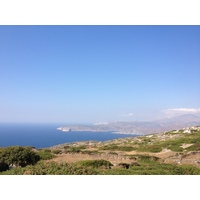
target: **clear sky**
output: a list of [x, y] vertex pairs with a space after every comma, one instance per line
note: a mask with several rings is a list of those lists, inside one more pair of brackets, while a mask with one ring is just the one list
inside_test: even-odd
[[0, 26], [0, 122], [43, 122], [76, 123], [92, 123], [110, 121], [121, 121], [152, 120], [167, 116], [173, 116], [181, 113], [200, 113], [200, 26], [127, 26], [122, 26]]

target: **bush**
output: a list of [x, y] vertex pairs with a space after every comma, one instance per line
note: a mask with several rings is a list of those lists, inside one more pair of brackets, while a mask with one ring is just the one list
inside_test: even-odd
[[1, 150], [0, 154], [0, 158], [1, 168], [2, 170], [6, 168], [6, 166], [19, 166], [23, 167], [27, 165], [34, 164], [38, 162], [40, 158], [39, 157], [32, 149], [31, 147], [26, 147], [14, 146], [10, 146], [12, 147], [8, 147], [2, 150]]
[[93, 150], [85, 150], [80, 152], [83, 154], [87, 154], [90, 155], [101, 154], [99, 151]]
[[120, 149], [118, 150], [123, 151], [132, 151], [136, 149], [131, 146], [122, 146], [118, 148]]
[[109, 161], [105, 160], [100, 159], [102, 160], [88, 160], [80, 161], [75, 163], [76, 166], [84, 167], [88, 168], [86, 167], [94, 168], [98, 168], [96, 169], [101, 168], [110, 169], [111, 167], [112, 166], [113, 166]]
[[146, 161], [144, 162], [152, 161], [156, 161], [161, 160], [159, 158], [155, 156], [145, 155], [136, 154], [134, 155], [129, 155], [129, 159], [131, 159], [137, 161]]
[[106, 145], [108, 146], [104, 146], [99, 149], [103, 150], [107, 150], [116, 151], [116, 150], [121, 151], [130, 151], [135, 150], [135, 148], [131, 146], [125, 146], [111, 145]]
[[76, 146], [78, 147], [72, 146], [65, 146], [64, 148], [66, 153], [77, 153], [82, 152], [80, 151], [84, 149], [87, 147], [83, 146]]
[[183, 148], [179, 146], [173, 146], [169, 147], [170, 150], [178, 152], [182, 152], [183, 150]]
[[57, 149], [50, 151], [54, 154], [58, 154], [62, 152], [61, 150]]
[[50, 151], [41, 150], [37, 152], [38, 157], [39, 155], [40, 160], [47, 160], [51, 159], [55, 157], [55, 155], [50, 152], [52, 151], [48, 152]]
[[44, 149], [44, 152], [48, 152], [47, 153], [52, 151], [49, 149]]
[[162, 151], [162, 147], [159, 145], [146, 145], [144, 146], [143, 145], [139, 146], [140, 147], [136, 150], [138, 151], [145, 152], [151, 152], [156, 153]]
[[102, 147], [101, 146], [100, 150], [112, 150], [112, 151], [120, 149], [119, 148], [119, 146], [115, 145], [107, 145]]

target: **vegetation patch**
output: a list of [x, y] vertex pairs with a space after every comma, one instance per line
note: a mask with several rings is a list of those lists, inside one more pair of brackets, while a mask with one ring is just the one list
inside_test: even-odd
[[54, 154], [59, 154], [63, 152], [59, 149], [55, 149], [50, 151]]
[[100, 150], [104, 150], [119, 151], [132, 151], [136, 149], [132, 146], [127, 146], [113, 145], [107, 145], [102, 147], [101, 146]]
[[65, 153], [79, 153], [80, 152], [84, 149], [86, 149], [86, 146], [65, 146], [64, 149], [65, 149]]
[[136, 150], [136, 151], [141, 152], [151, 152], [156, 153], [162, 151], [162, 146], [160, 145], [153, 144], [155, 145], [140, 145]]
[[112, 167], [110, 166], [114, 166], [109, 162], [110, 161], [104, 160], [100, 159], [102, 160], [88, 160], [80, 161], [75, 163], [75, 166], [84, 167], [89, 168], [87, 167], [93, 168], [97, 168], [97, 169], [101, 168], [105, 169], [109, 169]]
[[39, 155], [40, 160], [48, 160], [54, 158], [55, 156], [51, 151], [43, 150], [39, 150], [37, 153], [38, 157]]
[[84, 154], [93, 155], [97, 154], [101, 154], [102, 153], [96, 150], [82, 150], [81, 153]]
[[137, 161], [157, 161], [161, 159], [155, 156], [151, 156], [146, 154], [135, 154], [133, 155], [128, 155], [129, 159], [131, 159]]
[[29, 165], [25, 167], [21, 167], [19, 166], [10, 170], [0, 172], [0, 174], [5, 175], [63, 175], [200, 175], [200, 169], [195, 167], [186, 165], [180, 166], [169, 164], [161, 163], [157, 161], [153, 161], [148, 157], [143, 157], [142, 160], [135, 162], [131, 164], [125, 163], [121, 163], [116, 167], [112, 168], [112, 164], [108, 161], [104, 160], [92, 160], [80, 161], [74, 164], [49, 162], [40, 161], [34, 165]]
[[8, 147], [0, 150], [0, 171], [8, 170], [10, 167], [17, 166], [23, 167], [29, 165], [31, 165], [37, 163], [40, 159], [39, 155], [33, 151], [31, 147], [9, 146], [11, 147]]
[[191, 146], [186, 148], [187, 151], [200, 151], [200, 143], [198, 143], [191, 145]]

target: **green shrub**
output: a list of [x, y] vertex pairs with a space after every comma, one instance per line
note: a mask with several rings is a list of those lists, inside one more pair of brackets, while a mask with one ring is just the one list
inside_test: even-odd
[[50, 151], [54, 154], [58, 154], [62, 152], [61, 150], [57, 149]]
[[64, 148], [66, 153], [80, 153], [81, 151], [82, 150], [86, 148], [85, 146], [76, 146], [78, 147], [72, 146], [65, 146]]
[[6, 166], [15, 166], [19, 166], [23, 167], [27, 165], [34, 164], [38, 162], [40, 158], [39, 157], [32, 149], [31, 147], [12, 146], [6, 148], [2, 150], [1, 149], [0, 156], [0, 161], [2, 170]]
[[131, 159], [137, 161], [156, 161], [160, 160], [158, 157], [154, 156], [147, 155], [143, 154], [144, 155], [140, 154], [136, 154], [134, 155], [129, 155], [129, 159]]
[[135, 150], [135, 148], [131, 146], [125, 146], [111, 145], [106, 145], [108, 146], [104, 146], [99, 149], [102, 150], [106, 150], [117, 151], [115, 150], [122, 151], [130, 151]]
[[145, 152], [151, 152], [156, 153], [162, 151], [162, 146], [158, 145], [141, 145], [137, 148], [139, 149], [135, 149], [138, 151]]
[[48, 152], [47, 153], [52, 151], [49, 149], [44, 149], [44, 152]]
[[39, 155], [40, 160], [48, 160], [53, 158], [56, 156], [52, 153], [50, 152], [52, 151], [48, 152], [50, 151], [41, 150], [37, 152], [38, 157]]
[[80, 152], [83, 154], [93, 155], [96, 154], [102, 154], [98, 151], [94, 150], [85, 150]]
[[110, 161], [104, 160], [100, 159], [102, 160], [88, 160], [80, 161], [75, 163], [76, 166], [86, 167], [87, 168], [89, 167], [94, 168], [98, 168], [96, 169], [100, 168], [111, 169], [109, 168], [113, 165], [109, 162]]
[[119, 150], [119, 146], [117, 145], [106, 145], [102, 147], [101, 146], [100, 150], [110, 150], [114, 151], [115, 150]]
[[183, 150], [183, 148], [179, 146], [172, 146], [168, 148], [171, 150], [177, 152], [182, 152]]
[[136, 149], [131, 146], [120, 146], [119, 149], [121, 151], [132, 151]]

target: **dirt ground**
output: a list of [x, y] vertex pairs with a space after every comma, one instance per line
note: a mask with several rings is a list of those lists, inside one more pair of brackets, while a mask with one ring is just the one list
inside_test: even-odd
[[175, 156], [169, 157], [165, 159], [165, 163], [169, 163], [183, 165], [183, 164], [186, 165], [192, 165], [197, 167], [200, 168], [200, 152], [189, 152], [191, 153], [187, 153], [182, 155], [178, 155], [176, 154]]
[[95, 160], [102, 159], [110, 161], [114, 166], [120, 163], [127, 163], [129, 164], [133, 162], [133, 160], [129, 159], [129, 157], [125, 155], [134, 155], [138, 154], [155, 156], [160, 158], [164, 159], [170, 156], [174, 156], [176, 153], [169, 150], [168, 150], [157, 153], [141, 152], [132, 151], [128, 152], [115, 152], [117, 153], [113, 155], [108, 152], [105, 151], [104, 153], [100, 154], [96, 154], [90, 155], [88, 154], [74, 153], [60, 154], [58, 155], [54, 158], [49, 161], [60, 162], [65, 162], [72, 163], [83, 160]]
[[76, 153], [69, 153], [67, 154], [61, 154], [56, 157], [52, 159], [51, 160], [51, 161], [58, 162], [65, 162], [72, 163], [83, 160], [98, 160], [102, 159], [110, 161], [114, 166], [118, 164], [123, 162], [128, 163], [132, 163], [133, 161], [128, 158], [129, 157], [118, 155], [112, 155], [108, 153], [96, 154], [92, 155]]

